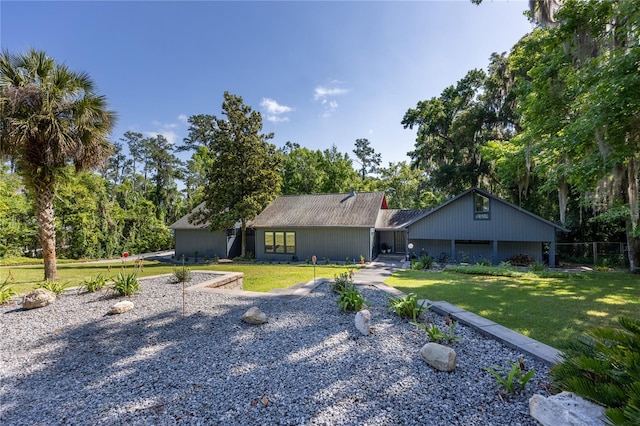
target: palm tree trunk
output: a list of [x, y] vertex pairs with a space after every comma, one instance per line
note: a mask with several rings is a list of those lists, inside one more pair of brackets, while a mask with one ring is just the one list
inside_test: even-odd
[[43, 253], [44, 269], [44, 280], [57, 280], [56, 246], [55, 221], [53, 204], [54, 196], [54, 190], [45, 185], [35, 189], [36, 201], [36, 211], [37, 221], [39, 226], [38, 235], [41, 245]]

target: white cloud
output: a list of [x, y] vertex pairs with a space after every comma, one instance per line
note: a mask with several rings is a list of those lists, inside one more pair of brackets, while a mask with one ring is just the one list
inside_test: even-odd
[[263, 109], [265, 116], [267, 120], [275, 123], [280, 122], [284, 122], [289, 121], [288, 117], [284, 115], [294, 110], [292, 108], [285, 105], [280, 105], [276, 100], [268, 98], [262, 98], [260, 105]]
[[170, 144], [175, 145], [179, 140], [179, 135], [175, 132], [171, 130], [165, 129], [161, 129], [157, 131], [143, 131], [144, 136], [151, 138], [155, 138], [159, 134], [164, 136]]
[[184, 128], [187, 118], [183, 113], [176, 117], [179, 122], [173, 122], [165, 123], [155, 120], [151, 122], [151, 129], [142, 131], [143, 135], [147, 137], [155, 137], [160, 134], [164, 136], [171, 145], [176, 145], [182, 141], [182, 137], [176, 132], [180, 127]]
[[184, 124], [186, 124], [188, 123], [188, 119], [187, 115], [183, 114], [179, 114], [177, 117], [178, 120]]
[[339, 105], [335, 98], [347, 94], [349, 90], [339, 86], [343, 83], [342, 82], [336, 80], [329, 82], [329, 85], [315, 87], [313, 99], [318, 102], [323, 106], [323, 110], [322, 117], [329, 117], [336, 111]]

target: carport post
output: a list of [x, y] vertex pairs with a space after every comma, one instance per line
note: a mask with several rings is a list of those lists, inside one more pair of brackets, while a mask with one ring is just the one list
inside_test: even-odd
[[497, 240], [493, 240], [492, 255], [492, 263], [493, 265], [497, 265], [498, 263], [498, 242]]

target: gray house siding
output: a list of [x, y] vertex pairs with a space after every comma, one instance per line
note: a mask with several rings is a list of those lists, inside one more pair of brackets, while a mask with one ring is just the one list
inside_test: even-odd
[[[467, 260], [472, 263], [482, 260], [489, 260], [493, 263], [498, 263], [518, 254], [527, 254], [541, 262], [543, 258], [543, 243], [549, 243], [549, 247], [554, 247], [556, 235], [556, 226], [514, 206], [493, 197], [489, 197], [489, 209], [487, 219], [477, 219], [474, 210], [474, 192], [472, 191], [433, 211], [409, 225], [409, 241], [414, 244], [413, 254], [419, 255], [423, 250], [436, 259], [443, 253], [450, 258], [458, 261]], [[555, 266], [553, 253], [550, 253], [550, 266]]]
[[196, 250], [200, 258], [208, 257], [212, 260], [216, 255], [222, 258], [227, 256], [227, 239], [226, 232], [217, 231], [213, 232], [203, 229], [175, 229], [175, 254], [177, 259], [182, 256], [195, 257]]
[[489, 220], [474, 220], [473, 192], [468, 195], [447, 206], [432, 213], [410, 226], [409, 239], [415, 239], [425, 238], [432, 239], [494, 241], [537, 241], [546, 242], [555, 240], [555, 228], [519, 210], [501, 202], [491, 199]]
[[[360, 255], [364, 256], [366, 261], [371, 261], [371, 252], [374, 241], [374, 235], [369, 228], [265, 228], [256, 230], [255, 241], [256, 258], [262, 260], [286, 261], [291, 260], [294, 255], [301, 261], [312, 258], [315, 254], [319, 263], [326, 258], [333, 262], [338, 261], [345, 261], [347, 257], [352, 260], [359, 261]], [[295, 232], [296, 250], [294, 254], [289, 254], [265, 253], [265, 232], [273, 232]]]

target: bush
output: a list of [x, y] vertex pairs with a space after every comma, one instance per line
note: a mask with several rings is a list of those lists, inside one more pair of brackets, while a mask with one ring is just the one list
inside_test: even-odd
[[526, 254], [518, 254], [520, 255], [515, 255], [511, 257], [507, 260], [512, 266], [528, 266], [536, 262], [534, 258]]
[[339, 294], [348, 287], [353, 285], [353, 277], [352, 272], [346, 272], [341, 274], [334, 276], [334, 282], [330, 284], [330, 286], [333, 292]]
[[99, 274], [94, 278], [90, 277], [90, 278], [86, 280], [80, 285], [80, 289], [82, 289], [88, 292], [94, 292], [99, 291], [107, 285], [108, 279], [101, 274]]
[[422, 255], [419, 259], [414, 261], [412, 264], [412, 269], [420, 270], [431, 269], [434, 259], [431, 257], [426, 255]]
[[418, 296], [414, 293], [410, 293], [406, 296], [397, 298], [392, 296], [389, 297], [389, 310], [401, 317], [416, 320], [422, 312], [427, 311], [430, 307], [424, 307], [424, 302], [421, 304], [418, 303]]
[[174, 283], [189, 282], [192, 280], [192, 274], [190, 269], [189, 268], [181, 267], [177, 267], [173, 269], [173, 278], [172, 280]]
[[54, 293], [58, 296], [63, 292], [64, 292], [66, 286], [56, 281], [55, 281], [48, 280], [41, 283], [36, 287], [39, 288], [43, 288], [48, 290]]
[[551, 369], [550, 376], [554, 385], [561, 390], [571, 391], [587, 399], [606, 407], [606, 414], [611, 423], [620, 425], [640, 424], [640, 320], [619, 317], [618, 322], [621, 328], [598, 328], [588, 331], [584, 338], [574, 343], [564, 352], [562, 361]]
[[481, 266], [492, 266], [492, 265], [491, 261], [487, 259], [481, 258], [476, 263], [476, 265]]
[[120, 296], [130, 296], [134, 294], [140, 289], [140, 284], [136, 273], [125, 274], [120, 272], [114, 282], [112, 288], [113, 291]]
[[338, 303], [340, 310], [347, 311], [357, 311], [361, 310], [364, 305], [368, 305], [368, 302], [355, 287], [352, 283], [340, 292], [337, 303]]

